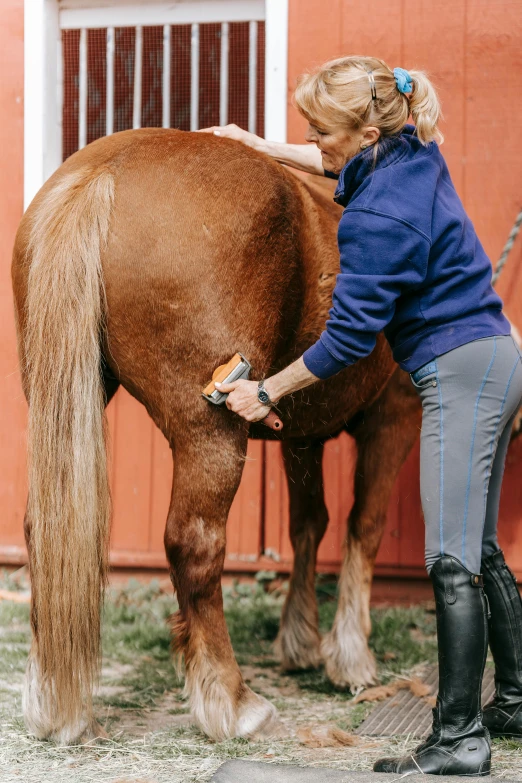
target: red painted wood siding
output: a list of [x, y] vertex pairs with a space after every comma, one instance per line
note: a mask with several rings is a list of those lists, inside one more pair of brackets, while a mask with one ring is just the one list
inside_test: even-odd
[[[344, 0], [290, 0], [289, 93], [302, 70], [336, 55], [366, 52], [383, 58], [392, 66], [428, 69], [439, 87], [444, 109], [446, 141], [443, 150], [457, 188], [489, 254], [496, 260], [522, 202], [522, 151], [518, 139], [522, 113], [518, 97], [522, 71], [520, 4], [502, 0], [493, 3], [482, 0], [368, 0], [348, 3]], [[0, 345], [0, 384], [3, 413], [0, 443], [0, 561], [18, 562], [24, 556], [22, 525], [25, 501], [25, 406], [18, 379], [9, 277], [10, 255], [16, 227], [22, 213], [23, 137], [23, 0], [3, 0], [0, 33], [0, 105], [2, 120], [0, 124], [0, 320], [3, 336]], [[113, 444], [111, 465], [114, 505], [112, 556], [114, 564], [144, 566], [164, 565], [162, 538], [170, 493], [172, 466], [168, 445], [136, 401], [120, 391], [108, 410]], [[286, 487], [278, 444], [251, 443], [242, 483], [228, 520], [228, 569], [288, 568], [291, 562]], [[378, 558], [378, 572], [385, 574], [423, 574], [423, 534], [418, 485], [418, 446], [402, 469], [390, 503], [388, 522]], [[337, 570], [341, 560], [345, 522], [352, 502], [351, 477], [354, 461], [354, 446], [347, 435], [327, 445], [325, 457], [326, 492], [331, 522], [318, 556], [321, 570]], [[501, 542], [518, 574], [522, 576], [522, 485], [519, 478], [522, 459], [522, 437], [509, 451], [501, 505]], [[509, 315], [522, 331], [522, 243], [519, 238], [499, 285]], [[289, 141], [301, 142], [305, 127], [302, 119], [289, 107]]]
[[3, 0], [1, 10], [0, 37], [0, 189], [0, 387], [1, 413], [0, 442], [0, 545], [5, 552], [15, 554], [23, 542], [22, 528], [26, 490], [25, 447], [26, 406], [20, 385], [16, 352], [10, 274], [11, 254], [15, 232], [22, 214], [23, 194], [23, 0]]

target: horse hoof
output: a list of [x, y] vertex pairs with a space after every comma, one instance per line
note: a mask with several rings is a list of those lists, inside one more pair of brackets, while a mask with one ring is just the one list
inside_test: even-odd
[[252, 741], [257, 742], [272, 740], [282, 740], [290, 737], [291, 733], [281, 720], [277, 714], [267, 724], [263, 726], [248, 738]]
[[353, 692], [375, 684], [377, 680], [377, 669], [374, 657], [368, 648], [365, 640], [357, 639], [355, 644], [353, 638], [344, 641], [341, 645], [338, 639], [329, 634], [323, 640], [321, 649], [323, 656], [326, 674], [328, 678], [336, 687], [349, 689]]
[[238, 710], [238, 716], [236, 726], [236, 736], [253, 740], [258, 740], [267, 739], [275, 736], [276, 732], [280, 729], [280, 722], [276, 708], [268, 700], [248, 689], [248, 692]]
[[323, 661], [321, 653], [321, 640], [319, 635], [315, 636], [311, 639], [307, 640], [296, 640], [280, 633], [274, 643], [274, 651], [276, 656], [280, 662], [282, 671], [289, 672], [303, 670], [317, 669], [321, 666]]
[[101, 725], [94, 719], [82, 721], [75, 725], [65, 726], [60, 729], [53, 732], [49, 738], [59, 746], [90, 745], [94, 745], [100, 740], [109, 739], [108, 735]]
[[93, 719], [86, 727], [78, 743], [79, 744], [94, 744], [100, 740], [105, 740], [109, 739], [109, 735], [97, 720]]

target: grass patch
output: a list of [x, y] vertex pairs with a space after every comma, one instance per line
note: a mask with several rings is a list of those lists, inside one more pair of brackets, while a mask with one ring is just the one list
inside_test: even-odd
[[104, 658], [108, 668], [108, 679], [110, 684], [125, 688], [125, 693], [104, 695], [99, 695], [98, 702], [122, 710], [141, 711], [156, 705], [158, 698], [166, 693], [181, 687], [181, 681], [176, 674], [171, 657], [171, 638], [168, 618], [177, 609], [173, 596], [162, 592], [156, 579], [145, 586], [132, 579], [124, 590], [110, 590], [104, 607], [102, 639]]
[[23, 674], [26, 664], [29, 648], [29, 644], [17, 645], [1, 645], [0, 667], [0, 675], [7, 678], [15, 674]]
[[173, 596], [162, 592], [156, 580], [145, 586], [132, 579], [127, 588], [120, 590], [110, 590], [105, 601], [103, 620], [103, 653], [109, 658], [115, 658], [122, 663], [134, 664], [137, 654], [149, 654], [158, 659], [165, 660], [169, 657], [170, 641], [170, 632], [167, 621], [169, 617], [177, 608]]
[[232, 588], [224, 592], [224, 607], [227, 624], [233, 647], [239, 662], [251, 663], [252, 656], [258, 657], [272, 655], [272, 644], [276, 637], [279, 629], [279, 623], [283, 600], [283, 596], [278, 593], [269, 595], [259, 584], [254, 586], [237, 584]]
[[369, 643], [376, 656], [377, 660], [385, 665], [385, 669], [391, 673], [398, 673], [410, 668], [417, 664], [424, 662], [435, 662], [437, 658], [436, 630], [435, 615], [427, 612], [423, 607], [416, 606], [408, 608], [396, 608], [376, 609], [371, 612], [372, 622], [372, 630]]
[[9, 631], [9, 628], [15, 625], [25, 625], [29, 626], [30, 618], [30, 609], [28, 604], [24, 604], [7, 601], [0, 601], [0, 626], [4, 632]]
[[310, 691], [317, 695], [336, 697], [343, 701], [353, 699], [353, 694], [347, 689], [341, 689], [333, 685], [326, 675], [322, 668], [317, 670], [310, 670], [293, 672], [292, 676], [297, 682], [300, 688], [305, 691]]
[[368, 716], [375, 705], [371, 703], [360, 703], [353, 706], [344, 718], [336, 720], [338, 727], [346, 731], [351, 732], [355, 731], [363, 722]]
[[[28, 604], [20, 604], [8, 601], [0, 601], [0, 676], [6, 678], [23, 673], [26, 663], [30, 642], [30, 610]], [[5, 588], [10, 590], [17, 589], [17, 586], [12, 584], [4, 574], [1, 581]]]
[[519, 740], [507, 738], [491, 738], [492, 747], [496, 750], [503, 751], [512, 751], [516, 752], [520, 755], [521, 749], [521, 743]]
[[[139, 660], [131, 676], [125, 676], [121, 678], [118, 684], [129, 689], [128, 703], [124, 708], [141, 709], [156, 706], [159, 697], [182, 687], [184, 681], [178, 677], [174, 666], [168, 657], [156, 659], [151, 657]], [[116, 706], [123, 708], [123, 697], [110, 696], [105, 700]]]

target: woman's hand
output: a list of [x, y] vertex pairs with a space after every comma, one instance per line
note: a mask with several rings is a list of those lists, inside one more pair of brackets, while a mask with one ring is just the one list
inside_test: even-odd
[[197, 131], [200, 132], [212, 133], [217, 136], [221, 136], [233, 139], [241, 142], [255, 149], [259, 149], [262, 144], [264, 144], [264, 140], [254, 134], [244, 130], [235, 124], [229, 124], [225, 126], [214, 126]]
[[265, 418], [271, 410], [270, 406], [262, 405], [259, 401], [257, 396], [258, 384], [256, 381], [248, 381], [240, 378], [240, 380], [227, 384], [215, 382], [215, 386], [221, 393], [228, 393], [228, 397], [226, 401], [226, 407], [246, 420], [246, 421], [253, 422], [259, 421]]
[[[215, 382], [215, 386], [220, 392], [228, 394], [226, 402], [227, 408], [250, 422], [260, 421], [266, 417], [271, 410], [271, 406], [266, 406], [259, 402], [257, 395], [258, 389], [258, 382], [241, 379], [228, 384]], [[304, 388], [320, 380], [307, 369], [302, 357], [275, 375], [266, 378], [264, 385], [271, 401], [277, 405], [280, 399], [287, 394]]]

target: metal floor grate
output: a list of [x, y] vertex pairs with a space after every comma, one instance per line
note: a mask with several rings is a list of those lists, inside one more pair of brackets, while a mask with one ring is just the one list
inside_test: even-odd
[[[427, 735], [431, 729], [432, 723], [432, 713], [430, 705], [424, 699], [416, 697], [408, 690], [402, 690], [377, 705], [368, 717], [357, 730], [357, 734], [369, 736], [387, 736], [408, 735], [421, 738]], [[487, 666], [484, 675], [482, 693], [482, 703], [485, 704], [494, 694], [494, 667]], [[426, 671], [423, 681], [432, 686], [432, 694], [436, 696], [438, 677], [438, 666], [429, 666]]]

